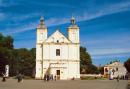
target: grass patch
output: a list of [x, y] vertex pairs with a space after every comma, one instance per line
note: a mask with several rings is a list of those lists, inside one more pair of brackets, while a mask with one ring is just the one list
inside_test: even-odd
[[96, 80], [98, 79], [102, 80], [106, 80], [106, 78], [100, 77], [89, 76], [88, 76], [81, 77], [81, 80]]

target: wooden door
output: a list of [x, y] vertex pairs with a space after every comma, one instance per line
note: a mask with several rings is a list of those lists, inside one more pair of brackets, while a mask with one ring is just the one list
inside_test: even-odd
[[57, 80], [60, 80], [60, 70], [56, 70], [57, 78]]

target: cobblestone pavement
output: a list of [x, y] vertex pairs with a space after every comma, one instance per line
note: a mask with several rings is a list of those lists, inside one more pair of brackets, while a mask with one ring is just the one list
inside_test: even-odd
[[[10, 78], [9, 80], [8, 78], [6, 82], [4, 82], [0, 81], [0, 89], [126, 89], [126, 88], [128, 81], [124, 80], [120, 80], [118, 83], [116, 80], [75, 80], [59, 81], [53, 81], [45, 82], [42, 80], [23, 80], [23, 82], [22, 83], [18, 83], [16, 79], [14, 79]], [[1, 77], [0, 79], [2, 80]]]

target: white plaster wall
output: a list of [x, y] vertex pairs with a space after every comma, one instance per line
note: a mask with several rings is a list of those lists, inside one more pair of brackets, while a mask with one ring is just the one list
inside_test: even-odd
[[60, 49], [60, 54], [61, 52], [61, 46], [59, 45], [50, 45], [50, 60], [61, 60], [61, 53], [60, 56], [56, 56], [56, 49]]
[[80, 42], [79, 37], [79, 28], [77, 27], [72, 28], [74, 27], [70, 28], [68, 28], [68, 36], [70, 40], [74, 43], [79, 43]]
[[[119, 74], [120, 78], [121, 76], [125, 76], [125, 75], [127, 72], [125, 67], [123, 66], [118, 66], [117, 69], [118, 67], [118, 71], [115, 72], [114, 77], [117, 77]], [[116, 69], [115, 68], [115, 70], [116, 70]]]
[[42, 48], [41, 50], [41, 45], [37, 44], [36, 47], [36, 60], [41, 60], [42, 58], [42, 50], [41, 52]]
[[[60, 45], [49, 45], [45, 44], [45, 46], [43, 43], [43, 59], [58, 60], [69, 60], [67, 59], [72, 60], [79, 60], [79, 53], [80, 49], [79, 51], [79, 45], [72, 44], [66, 45], [68, 44]], [[60, 56], [56, 56], [56, 49], [60, 49]], [[39, 50], [41, 50], [40, 48]], [[39, 52], [38, 54], [40, 54]]]
[[44, 29], [37, 29], [37, 43], [41, 43], [47, 39], [47, 29], [46, 28]]
[[50, 63], [49, 61], [43, 61], [43, 77], [45, 75], [49, 67]]
[[78, 59], [78, 51], [77, 53], [78, 50], [76, 45], [72, 44], [73, 45], [69, 45], [69, 58], [67, 59], [76, 60]]
[[36, 64], [36, 72], [35, 77], [39, 79], [41, 78], [41, 69], [42, 71], [41, 66], [42, 66], [40, 61], [37, 61]]
[[[67, 60], [68, 58], [68, 46], [66, 45], [43, 45], [43, 59], [57, 60]], [[56, 49], [60, 49], [60, 56], [56, 56]]]
[[76, 62], [69, 62], [69, 64], [68, 69], [69, 67], [68, 71], [69, 69], [69, 74], [68, 75], [70, 79], [74, 77], [75, 78], [80, 78], [79, 69], [79, 65], [78, 64], [80, 63]]
[[43, 45], [43, 59], [50, 59], [50, 50], [51, 52], [50, 47], [49, 45]]
[[61, 71], [61, 79], [63, 80], [67, 79], [67, 69], [66, 68], [62, 68]]
[[68, 55], [69, 48], [68, 45], [62, 45], [61, 48], [61, 57], [63, 60], [67, 60], [68, 58], [69, 53]]

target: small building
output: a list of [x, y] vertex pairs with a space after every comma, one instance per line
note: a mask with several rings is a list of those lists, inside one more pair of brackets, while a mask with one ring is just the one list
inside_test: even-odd
[[123, 77], [126, 75], [127, 71], [123, 64], [118, 61], [114, 61], [116, 62], [113, 62], [104, 66], [104, 76], [111, 79], [118, 77], [116, 76]]
[[52, 35], [48, 36], [48, 30], [46, 26], [45, 27], [44, 19], [42, 18], [40, 19], [40, 23], [38, 27], [37, 28], [37, 33], [36, 50], [36, 71], [35, 78], [38, 79], [43, 79], [45, 75], [54, 75], [52, 76], [57, 78], [55, 79], [62, 80], [69, 80], [74, 78], [76, 79], [80, 78], [80, 43], [79, 32], [79, 28], [76, 23], [74, 17], [72, 17], [70, 21], [72, 21], [71, 22], [70, 26], [65, 30], [68, 31], [68, 35], [66, 36], [62, 34], [59, 30], [59, 29], [55, 31]]

